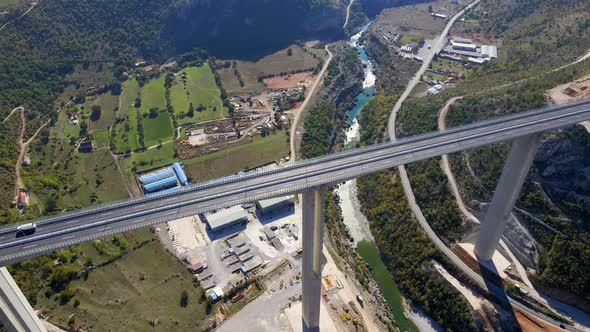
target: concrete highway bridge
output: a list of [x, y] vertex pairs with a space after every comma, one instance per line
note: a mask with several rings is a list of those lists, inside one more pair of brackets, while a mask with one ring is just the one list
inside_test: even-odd
[[[0, 228], [0, 265], [6, 265], [80, 243], [197, 214], [264, 199], [292, 194], [302, 194], [303, 214], [302, 228], [303, 256], [303, 319], [308, 328], [317, 328], [319, 323], [321, 276], [321, 257], [323, 242], [324, 206], [323, 200], [326, 188], [351, 179], [409, 163], [499, 142], [512, 141], [512, 147], [486, 217], [475, 250], [477, 257], [483, 261], [490, 259], [497, 245], [531, 164], [544, 132], [562, 128], [590, 119], [590, 100], [543, 108], [437, 132], [401, 139], [395, 142], [374, 145], [281, 166], [271, 170], [234, 176], [185, 187], [175, 192], [123, 201], [34, 220], [37, 226], [36, 233], [18, 238], [16, 224]], [[37, 330], [35, 319], [30, 317], [30, 304], [22, 304], [21, 291], [13, 289], [10, 275], [0, 281], [0, 309], [10, 311], [11, 315], [0, 315], [6, 325], [18, 330]]]

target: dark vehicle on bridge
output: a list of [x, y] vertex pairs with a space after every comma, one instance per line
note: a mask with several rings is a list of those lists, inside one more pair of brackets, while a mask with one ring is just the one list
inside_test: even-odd
[[37, 228], [35, 223], [26, 223], [28, 224], [24, 224], [17, 227], [17, 230], [16, 237], [21, 237], [30, 235], [35, 233]]

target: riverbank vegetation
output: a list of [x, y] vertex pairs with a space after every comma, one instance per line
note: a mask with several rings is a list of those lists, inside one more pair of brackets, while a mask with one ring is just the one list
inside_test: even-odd
[[348, 125], [347, 111], [352, 109], [357, 95], [362, 91], [363, 69], [362, 64], [355, 50], [343, 42], [339, 42], [332, 47], [333, 59], [324, 79], [324, 85], [317, 95], [317, 102], [311, 106], [304, 118], [304, 132], [301, 144], [301, 156], [306, 159], [326, 154], [342, 145], [343, 134]]
[[[475, 325], [469, 306], [457, 291], [438, 273], [425, 269], [425, 264], [431, 260], [446, 262], [422, 231], [409, 206], [396, 170], [390, 170], [357, 179], [358, 197], [362, 204], [362, 211], [367, 218], [385, 264], [406, 297], [425, 310], [428, 315], [447, 328], [464, 331], [475, 330]], [[362, 144], [369, 145], [383, 140], [384, 129], [375, 129], [375, 123], [387, 124], [384, 119], [388, 117], [396, 97], [375, 96], [365, 107], [361, 113], [360, 122], [362, 130]]]

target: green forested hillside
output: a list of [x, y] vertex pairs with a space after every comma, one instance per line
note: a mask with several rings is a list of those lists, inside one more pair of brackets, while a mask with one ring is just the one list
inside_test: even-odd
[[[571, 63], [587, 52], [590, 44], [590, 5], [584, 1], [543, 1], [519, 2], [499, 0], [488, 0], [481, 3], [482, 10], [488, 13], [476, 30], [458, 24], [452, 33], [482, 32], [499, 41], [499, 59], [474, 70], [472, 75], [452, 88], [437, 96], [409, 99], [399, 113], [397, 127], [400, 135], [413, 135], [435, 130], [439, 110], [447, 100], [454, 96], [465, 96], [450, 107], [447, 119], [449, 127], [532, 109], [547, 104], [546, 90], [581, 77], [590, 73], [590, 62], [586, 61], [566, 68], [559, 68]], [[589, 235], [587, 217], [590, 205], [570, 191], [575, 190], [578, 195], [588, 195], [585, 190], [571, 186], [568, 192], [554, 189], [550, 182], [560, 181], [558, 177], [545, 180], [539, 170], [544, 165], [537, 160], [527, 179], [517, 205], [559, 231], [558, 235], [548, 231], [526, 216], [522, 218], [542, 247], [537, 281], [547, 287], [557, 287], [588, 299], [588, 288], [579, 286], [588, 284], [587, 273], [571, 264], [576, 261], [587, 259]], [[466, 203], [489, 201], [501, 172], [509, 144], [498, 144], [451, 155], [452, 166]], [[427, 163], [414, 163], [407, 168], [422, 208], [432, 215], [427, 218], [436, 229], [438, 215], [447, 215], [448, 206], [440, 202], [451, 202], [447, 190], [432, 190], [446, 185], [439, 168]], [[571, 134], [582, 129], [570, 129], [560, 135], [562, 143], [585, 146], [588, 134]], [[459, 229], [461, 221], [455, 218], [454, 227], [444, 227], [439, 234], [452, 241], [453, 229]], [[583, 170], [587, 163], [568, 171], [568, 178], [584, 178]], [[433, 206], [427, 201], [439, 201]], [[452, 221], [453, 217], [447, 216], [446, 221]], [[472, 204], [472, 208], [477, 209], [478, 204]], [[423, 191], [420, 187], [431, 188]], [[420, 197], [422, 191], [426, 199]]]
[[[429, 261], [434, 259], [446, 264], [445, 260], [421, 229], [411, 210], [404, 193], [397, 171], [390, 170], [357, 179], [358, 196], [362, 204], [362, 211], [369, 221], [371, 229], [386, 265], [406, 296], [425, 310], [427, 314], [447, 329], [457, 331], [468, 331], [476, 329], [469, 306], [460, 295], [441, 275], [426, 268]], [[394, 101], [393, 97], [375, 96], [362, 111], [360, 121], [362, 132], [362, 143], [369, 145], [382, 140], [382, 131], [374, 127], [374, 123], [383, 123], [383, 117], [387, 118]], [[452, 270], [452, 265], [446, 267]]]
[[[188, 17], [191, 23], [211, 28], [209, 19], [222, 17], [230, 22], [245, 22], [247, 15], [253, 10], [258, 13], [254, 25], [258, 27], [253, 30], [245, 29], [229, 30], [238, 33], [230, 37], [249, 42], [255, 41], [252, 46], [234, 45], [242, 50], [244, 58], [267, 53], [280, 45], [293, 43], [293, 39], [313, 35], [317, 25], [293, 26], [289, 21], [277, 19], [276, 5], [300, 8], [297, 20], [305, 20], [311, 17], [333, 19], [331, 24], [322, 26], [323, 30], [341, 34], [341, 4], [337, 1], [322, 1], [311, 3], [306, 0], [293, 0], [288, 5], [281, 1], [261, 1], [244, 12], [239, 1], [217, 1], [213, 7], [202, 3], [189, 5], [186, 1], [144, 0], [116, 1], [64, 0], [42, 1], [26, 15], [10, 18], [2, 29], [0, 36], [0, 118], [4, 119], [12, 108], [21, 105], [27, 109], [27, 138], [47, 119], [57, 120], [56, 109], [66, 101], [96, 84], [108, 84], [114, 75], [106, 75], [102, 71], [115, 71], [117, 77], [139, 59], [161, 62], [178, 53], [198, 47], [215, 50], [215, 38], [225, 38], [200, 29], [191, 32], [194, 38], [183, 40], [182, 36], [186, 29], [179, 22]], [[14, 183], [14, 144], [3, 144], [0, 150], [0, 178], [5, 183]], [[9, 207], [10, 199], [1, 199], [0, 211], [5, 211]], [[267, 30], [271, 35], [259, 29], [274, 23], [276, 29]], [[80, 88], [85, 75], [92, 83]], [[40, 142], [45, 142], [49, 131], [43, 131]], [[0, 135], [4, 141], [6, 135], [5, 128], [0, 128]], [[2, 188], [2, 197], [10, 197], [10, 192]], [[201, 16], [188, 15], [191, 10], [197, 10]], [[295, 33], [286, 35], [280, 32], [286, 29]], [[224, 45], [232, 45], [231, 39], [224, 39]], [[245, 36], [258, 32], [255, 39]], [[92, 76], [105, 78], [97, 82]]]

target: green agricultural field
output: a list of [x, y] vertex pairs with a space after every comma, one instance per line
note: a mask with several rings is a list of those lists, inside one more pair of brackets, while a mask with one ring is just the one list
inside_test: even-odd
[[[22, 169], [23, 182], [36, 199], [30, 201], [33, 206], [29, 210], [34, 217], [45, 210], [48, 201], [54, 202], [55, 209], [59, 210], [79, 208], [102, 202], [125, 198], [128, 196], [124, 181], [117, 169], [114, 160], [107, 149], [96, 150], [89, 153], [78, 153], [77, 148], [80, 126], [70, 124], [66, 112], [60, 112], [54, 127], [50, 130], [50, 137], [47, 143], [42, 145], [40, 150], [37, 146], [28, 150], [33, 163], [29, 166]], [[93, 132], [95, 146], [104, 147], [108, 145], [109, 136], [106, 130]]]
[[95, 97], [94, 99], [88, 99], [84, 104], [84, 114], [90, 117], [92, 111], [92, 107], [96, 105], [100, 106], [101, 110], [100, 118], [94, 121], [90, 120], [88, 122], [89, 126], [88, 127], [89, 132], [93, 131], [98, 130], [108, 129], [113, 122], [115, 118], [117, 110], [119, 106], [119, 96], [113, 95], [110, 93], [106, 93]]
[[171, 104], [174, 110], [175, 115], [178, 119], [179, 123], [184, 123], [188, 120], [182, 118], [188, 113], [189, 107], [189, 99], [188, 92], [184, 83], [179, 74], [174, 79], [172, 85], [170, 89], [170, 94]]
[[249, 143], [246, 138], [243, 143], [226, 148], [219, 151], [183, 161], [184, 169], [193, 182], [198, 182], [231, 174], [266, 163], [273, 161], [277, 161], [289, 154], [289, 145], [284, 131], [277, 131], [276, 133], [265, 137], [257, 136]]
[[[208, 64], [198, 67], [189, 67], [179, 71], [170, 90], [171, 102], [175, 112], [179, 124], [186, 124], [195, 123], [227, 117], [229, 112], [223, 105], [218, 87], [215, 82], [214, 76]], [[189, 109], [191, 102], [193, 106], [193, 117], [188, 116]], [[186, 79], [182, 79], [182, 74], [186, 74]]]
[[67, 173], [69, 182], [71, 185], [68, 191], [68, 195], [61, 195], [58, 199], [58, 206], [69, 209], [85, 207], [97, 202], [104, 202], [122, 199], [128, 197], [123, 181], [109, 152], [103, 149], [94, 151], [89, 153], [77, 153], [70, 165]]
[[98, 149], [108, 147], [109, 145], [109, 141], [110, 135], [109, 131], [105, 129], [106, 130], [98, 130], [91, 133], [93, 142], [93, 146]]
[[137, 116], [138, 110], [134, 107], [135, 99], [139, 97], [139, 87], [138, 82], [134, 79], [123, 82], [123, 88], [122, 93], [119, 99], [119, 110], [116, 115], [117, 119], [116, 124], [112, 127], [115, 133], [113, 141], [114, 147], [113, 152], [118, 153], [123, 153], [137, 150], [141, 148], [138, 137]]
[[[0, 12], [6, 11], [10, 11], [18, 9], [32, 2], [32, 0], [0, 0]], [[0, 14], [0, 18], [2, 17]]]
[[137, 188], [134, 179], [134, 173], [171, 164], [177, 160], [175, 157], [174, 144], [172, 142], [161, 145], [163, 146], [155, 148], [139, 153], [136, 153], [120, 159], [120, 165], [130, 186], [136, 195], [140, 194], [139, 188]]
[[174, 154], [174, 143], [168, 143], [163, 145], [160, 147], [155, 148], [139, 153], [135, 153], [127, 157], [121, 159], [121, 165], [125, 171], [129, 170], [130, 172], [134, 167], [138, 171], [142, 171], [151, 168], [173, 163], [175, 161]]
[[71, 124], [65, 111], [58, 113], [58, 118], [56, 122], [54, 127], [50, 131], [50, 137], [55, 139], [62, 140], [77, 139], [79, 136], [80, 126]]
[[444, 81], [448, 77], [440, 74], [427, 71], [424, 75], [425, 76], [430, 78], [433, 80]]
[[[206, 305], [202, 297], [203, 290], [194, 283], [193, 278], [174, 257], [167, 252], [147, 228], [131, 233], [126, 233], [118, 236], [119, 240], [124, 242], [130, 250], [112, 263], [90, 270], [87, 278], [81, 278], [70, 283], [70, 288], [76, 295], [65, 304], [61, 304], [56, 299], [39, 296], [38, 308], [48, 312], [48, 320], [62, 326], [68, 326], [69, 322], [78, 329], [90, 331], [142, 331], [146, 330], [175, 331], [204, 330], [206, 322]], [[99, 241], [82, 244], [84, 256], [90, 258], [94, 265], [98, 265], [106, 261], [109, 256], [106, 252], [111, 252], [116, 255], [121, 254], [121, 247], [113, 243], [112, 238], [106, 238]], [[188, 292], [188, 304], [185, 308], [179, 304], [182, 291]], [[103, 250], [102, 255], [96, 248]]]
[[165, 96], [166, 90], [164, 84], [165, 78], [163, 75], [159, 77], [152, 79], [144, 85], [142, 86], [140, 91], [141, 105], [140, 109], [142, 114], [146, 114], [150, 112], [148, 111], [153, 108], [157, 108], [160, 110], [166, 110], [166, 100]]
[[169, 113], [166, 111], [160, 111], [156, 117], [143, 117], [141, 121], [142, 121], [143, 127], [144, 141], [145, 147], [149, 147], [174, 139], [174, 131]]

